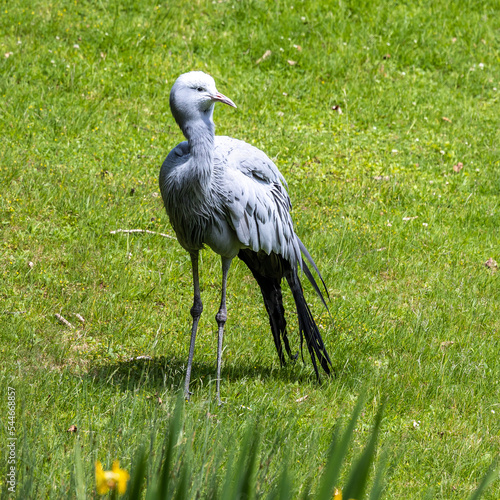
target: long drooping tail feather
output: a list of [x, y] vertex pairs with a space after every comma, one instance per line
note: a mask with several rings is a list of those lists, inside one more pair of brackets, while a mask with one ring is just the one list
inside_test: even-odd
[[[330, 311], [327, 305], [324, 297], [320, 289], [311, 272], [306, 264], [304, 260], [302, 262], [302, 268], [304, 273], [313, 287], [325, 307], [330, 314]], [[326, 292], [328, 297], [329, 297], [328, 292], [325, 287]], [[323, 281], [322, 277], [318, 274], [321, 280], [322, 281]], [[324, 281], [323, 284], [324, 286]]]
[[240, 251], [239, 256], [251, 271], [260, 288], [268, 316], [273, 338], [281, 365], [286, 364], [281, 341], [283, 340], [287, 353], [291, 359], [296, 359], [297, 355], [293, 356], [290, 347], [287, 334], [286, 325], [285, 313], [283, 305], [281, 287], [281, 279], [273, 276], [267, 276], [262, 273], [272, 274], [272, 270], [276, 273], [281, 274], [284, 270], [276, 268], [278, 262], [271, 262], [272, 258], [265, 259], [263, 256], [249, 250]]
[[[287, 333], [281, 289], [281, 281], [284, 276], [290, 287], [296, 305], [301, 343], [301, 353], [304, 339], [308, 348], [316, 375], [319, 381], [319, 373], [316, 358], [325, 372], [330, 375], [332, 364], [325, 347], [320, 333], [305, 299], [297, 270], [291, 267], [290, 263], [275, 253], [267, 254], [263, 252], [256, 253], [249, 249], [244, 249], [239, 252], [238, 256], [249, 268], [260, 287], [269, 320], [274, 341], [281, 364], [286, 364], [281, 341], [283, 341], [287, 353], [292, 359], [296, 359], [297, 355], [293, 356], [289, 344]], [[304, 262], [304, 271], [309, 280], [326, 305], [320, 290]]]
[[[329, 298], [328, 290], [319, 270], [307, 249], [300, 239], [297, 237], [300, 249], [302, 253], [306, 258], [309, 262], [317, 274], [321, 281], [327, 297]], [[326, 308], [329, 312], [329, 309], [326, 303], [322, 293], [319, 288], [312, 274], [306, 264], [302, 258], [302, 268], [306, 276], [310, 282]]]
[[298, 318], [300, 336], [301, 340], [301, 352], [304, 338], [309, 352], [318, 381], [320, 380], [316, 359], [317, 358], [322, 368], [327, 374], [331, 373], [332, 364], [323, 342], [321, 335], [305, 299], [300, 281], [296, 270], [292, 269], [286, 274], [286, 278], [291, 290], [296, 305]]
[[271, 329], [281, 365], [285, 365], [285, 359], [282, 348], [281, 341], [282, 339], [288, 355], [291, 359], [297, 359], [292, 354], [287, 335], [285, 313], [282, 300], [281, 286], [278, 280], [266, 277], [253, 273], [260, 287], [267, 313], [268, 313]]

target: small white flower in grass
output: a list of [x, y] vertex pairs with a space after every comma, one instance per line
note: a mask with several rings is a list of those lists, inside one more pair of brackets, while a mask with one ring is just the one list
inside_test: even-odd
[[481, 70], [483, 70], [485, 66], [485, 64], [483, 63], [479, 63], [478, 66]]
[[392, 223], [388, 220], [386, 225], [389, 227], [392, 227]]
[[78, 49], [80, 48], [78, 44], [74, 44], [73, 47], [73, 48]]
[[428, 227], [428, 223], [424, 223], [426, 222], [422, 223], [422, 224], [424, 227]]
[[495, 410], [492, 409], [491, 412], [493, 414], [495, 414]]
[[419, 428], [421, 423], [421, 421], [415, 421], [414, 419], [413, 423], [413, 427], [415, 428]]

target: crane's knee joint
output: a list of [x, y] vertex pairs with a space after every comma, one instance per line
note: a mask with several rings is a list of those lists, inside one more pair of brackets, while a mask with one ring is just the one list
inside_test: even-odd
[[193, 305], [190, 311], [192, 317], [194, 318], [198, 318], [200, 317], [203, 310], [203, 305], [200, 299], [195, 299]]
[[227, 312], [222, 310], [218, 310], [220, 311], [216, 314], [215, 318], [218, 324], [225, 324], [225, 323], [227, 320]]

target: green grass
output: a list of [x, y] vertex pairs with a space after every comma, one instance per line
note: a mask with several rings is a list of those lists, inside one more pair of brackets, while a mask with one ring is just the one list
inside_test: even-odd
[[[94, 460], [109, 468], [115, 458], [128, 471], [140, 446], [147, 446], [150, 468], [158, 456], [184, 374], [188, 351], [192, 289], [189, 257], [175, 240], [147, 234], [110, 234], [111, 230], [139, 228], [173, 234], [162, 206], [156, 178], [165, 155], [183, 138], [168, 110], [168, 91], [178, 74], [198, 68], [213, 75], [220, 91], [232, 98], [239, 108], [216, 107], [216, 132], [247, 140], [272, 157], [288, 181], [296, 230], [313, 255], [330, 289], [330, 318], [309, 286], [306, 291], [338, 376], [318, 387], [309, 361], [280, 369], [258, 288], [241, 263], [234, 262], [230, 272], [222, 388], [223, 408], [215, 404], [216, 324], [214, 318], [219, 303], [220, 263], [209, 250], [202, 254], [202, 297], [204, 304], [195, 353], [192, 402], [186, 407], [183, 439], [192, 442], [190, 491], [221, 480], [239, 449], [249, 422], [260, 421], [256, 491], [259, 498], [274, 490], [286, 462], [295, 499], [309, 487], [316, 493], [336, 421], [350, 415], [361, 391], [368, 395], [347, 460], [351, 464], [366, 444], [380, 401], [387, 399], [379, 434], [380, 447], [388, 453], [384, 498], [468, 498], [500, 451], [500, 274], [483, 265], [490, 257], [500, 262], [499, 203], [500, 181], [500, 9], [497, 2], [414, 2], [210, 1], [157, 3], [21, 0], [2, 3], [0, 22], [0, 340], [0, 376], [3, 398], [1, 440], [7, 440], [7, 386], [16, 387], [17, 499], [30, 487], [30, 498], [64, 498], [76, 496], [75, 440], [79, 442], [87, 496], [95, 497]], [[295, 350], [299, 345], [290, 294], [284, 294]], [[2, 498], [9, 498], [6, 486], [7, 452], [4, 446], [0, 463]], [[483, 498], [498, 499], [498, 479], [485, 492]], [[56, 312], [72, 322], [75, 330], [58, 323]], [[349, 480], [349, 467], [342, 472], [339, 487]], [[259, 64], [255, 63], [268, 49], [273, 53]]]

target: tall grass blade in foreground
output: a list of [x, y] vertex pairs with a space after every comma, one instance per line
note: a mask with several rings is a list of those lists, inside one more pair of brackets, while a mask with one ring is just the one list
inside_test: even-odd
[[269, 495], [269, 500], [288, 500], [291, 496], [291, 484], [289, 475], [287, 469], [289, 464], [285, 463], [279, 481], [278, 485], [275, 491]]
[[339, 477], [343, 461], [347, 453], [350, 441], [363, 405], [363, 399], [360, 397], [354, 409], [350, 420], [343, 434], [339, 436], [340, 430], [338, 425], [334, 432], [327, 461], [321, 481], [318, 493], [318, 499], [323, 500], [331, 499]]
[[369, 500], [377, 500], [381, 498], [384, 486], [384, 476], [386, 468], [386, 464], [388, 456], [388, 452], [386, 448], [382, 454], [382, 456], [379, 460], [378, 466], [375, 475], [369, 498]]
[[492, 464], [489, 469], [486, 475], [484, 476], [475, 492], [469, 497], [469, 500], [478, 500], [489, 485], [497, 478], [499, 473], [497, 469], [499, 462], [497, 458]]
[[376, 444], [382, 418], [384, 406], [382, 403], [376, 415], [374, 426], [372, 430], [368, 444], [355, 465], [352, 467], [349, 479], [344, 492], [345, 498], [363, 498], [367, 483], [370, 466], [374, 459], [376, 451]]
[[174, 500], [183, 500], [189, 497], [188, 493], [189, 489], [189, 482], [191, 475], [190, 463], [191, 459], [189, 451], [189, 447], [186, 451], [186, 455], [181, 465], [179, 473], [179, 478], [175, 493]]
[[176, 403], [173, 415], [170, 421], [168, 433], [165, 440], [166, 441], [166, 445], [164, 453], [163, 465], [161, 470], [158, 494], [158, 498], [168, 498], [169, 488], [169, 484], [171, 476], [172, 458], [174, 454], [174, 449], [183, 425], [183, 414], [184, 400], [182, 392], [180, 390]]
[[258, 441], [257, 428], [254, 426], [249, 426], [246, 431], [243, 440], [238, 461], [234, 467], [230, 465], [227, 470], [224, 485], [221, 494], [221, 498], [240, 498], [249, 499], [253, 498], [255, 491], [255, 486], [254, 471], [257, 457]]
[[75, 440], [75, 447], [74, 451], [75, 459], [75, 476], [76, 492], [76, 496], [77, 500], [85, 500], [86, 498], [85, 480], [83, 467], [81, 455], [81, 446], [77, 437]]
[[141, 492], [143, 485], [145, 477], [146, 471], [146, 464], [147, 466], [145, 448], [141, 447], [136, 454], [134, 462], [134, 467], [131, 472], [131, 479], [129, 484], [129, 488], [127, 492], [127, 500], [139, 500], [141, 497]]

